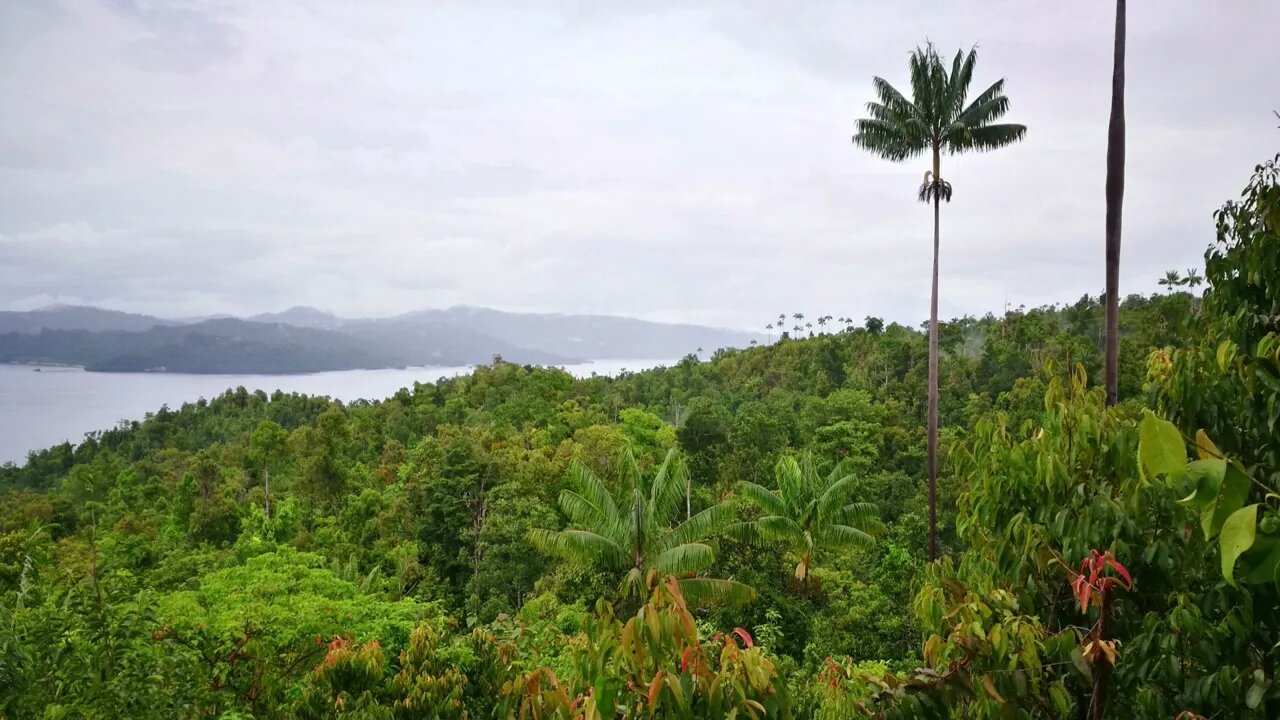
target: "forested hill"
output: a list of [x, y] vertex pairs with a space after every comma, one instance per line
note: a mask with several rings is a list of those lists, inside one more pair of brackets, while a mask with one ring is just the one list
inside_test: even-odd
[[71, 364], [102, 371], [155, 371], [209, 373], [297, 373], [349, 369], [418, 366], [455, 366], [486, 363], [496, 356], [518, 363], [560, 365], [605, 358], [670, 359], [705, 348], [746, 347], [764, 336], [703, 326], [654, 323], [623, 317], [513, 313], [477, 308], [426, 311], [385, 318], [345, 319], [311, 308], [299, 308], [242, 319], [224, 317], [193, 321], [168, 320], [89, 307], [61, 306], [38, 311], [0, 313], [0, 362]]
[[[714, 604], [697, 616], [704, 628], [744, 628], [776, 654], [776, 669], [801, 689], [835, 657], [867, 659], [902, 668], [919, 662], [917, 621], [903, 612], [922, 577], [925, 339], [918, 330], [871, 320], [866, 326], [742, 350], [615, 378], [576, 379], [563, 371], [502, 364], [478, 368], [472, 375], [408, 388], [385, 401], [344, 405], [321, 398], [235, 391], [33, 455], [28, 465], [0, 470], [5, 515], [0, 520], [0, 620], [7, 629], [0, 642], [0, 713], [26, 718], [44, 707], [113, 707], [130, 717], [209, 716], [234, 709], [260, 717], [330, 717], [308, 706], [329, 691], [322, 660], [370, 662], [378, 697], [402, 692], [391, 678], [406, 663], [429, 663], [423, 673], [488, 673], [493, 652], [520, 652], [523, 659], [503, 672], [544, 664], [568, 674], [573, 634], [609, 632], [586, 621], [597, 598], [615, 598], [618, 579], [605, 565], [563, 562], [531, 545], [535, 529], [564, 527], [556, 497], [575, 486], [572, 460], [612, 485], [624, 447], [645, 475], [678, 447], [690, 480], [673, 515], [712, 513], [742, 480], [773, 488], [781, 459], [806, 450], [822, 474], [836, 461], [859, 478], [852, 499], [876, 509], [860, 526], [878, 535], [874, 543], [848, 552], [821, 551], [799, 587], [787, 545], [719, 539], [720, 552], [701, 571], [754, 589], [754, 603]], [[1077, 361], [1096, 368], [1101, 305], [1087, 298], [1073, 306], [948, 323], [943, 364], [944, 444], [953, 445], [977, 417], [1001, 409], [1015, 421], [1040, 412], [1046, 385]], [[1198, 302], [1183, 292], [1125, 302], [1125, 393], [1140, 393], [1147, 349], [1178, 340]], [[482, 717], [504, 697], [496, 686], [460, 675], [442, 685]], [[955, 486], [944, 486], [944, 543], [952, 547]], [[502, 643], [473, 646], [468, 624]], [[71, 649], [64, 638], [86, 637]]]
[[498, 362], [466, 375], [403, 389], [385, 401], [344, 404], [322, 398], [236, 390], [41, 452], [0, 476], [0, 718], [605, 718], [1076, 718], [1105, 692], [1109, 718], [1280, 717], [1274, 647], [1280, 646], [1280, 451], [1274, 439], [1280, 412], [1280, 157], [1219, 215], [1218, 239], [1206, 254], [1205, 294], [1170, 272], [1167, 293], [1121, 303], [1120, 404], [1108, 405], [1097, 382], [1103, 309], [1098, 300], [945, 323], [941, 337], [940, 561], [928, 563], [925, 414], [928, 345], [921, 331], [877, 320], [748, 348], [613, 378]]

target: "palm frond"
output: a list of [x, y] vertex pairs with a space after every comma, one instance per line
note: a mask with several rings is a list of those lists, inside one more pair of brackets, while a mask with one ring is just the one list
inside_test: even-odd
[[750, 543], [759, 541], [761, 537], [757, 524], [749, 521], [731, 523], [722, 531], [725, 536], [740, 542]]
[[1021, 140], [1025, 137], [1027, 130], [1026, 125], [1016, 124], [995, 124], [972, 129], [970, 132], [969, 143], [966, 148], [981, 151], [988, 151], [1000, 148]]
[[974, 68], [976, 64], [976, 49], [971, 49], [967, 55], [962, 51], [958, 51], [954, 60], [951, 73], [949, 78], [950, 96], [952, 103], [952, 114], [958, 116], [961, 112], [968, 94]]
[[557, 532], [543, 529], [531, 529], [528, 535], [530, 542], [538, 549], [545, 553], [558, 556], [568, 561], [583, 564], [601, 563], [615, 566], [626, 561], [626, 555], [622, 548], [612, 540], [602, 535], [588, 531], [571, 529]]
[[[911, 114], [915, 112], [915, 107], [903, 94], [883, 78], [877, 76], [871, 81], [883, 107], [898, 115]], [[875, 103], [868, 103], [869, 107]]]
[[625, 574], [620, 582], [619, 589], [619, 595], [624, 598], [635, 597], [643, 598], [647, 589], [647, 585], [644, 572], [639, 569], [633, 567]]
[[586, 498], [576, 492], [567, 489], [561, 491], [559, 498], [559, 505], [562, 511], [569, 519], [571, 523], [581, 526], [586, 526], [599, 528], [609, 523], [609, 517], [598, 507]]
[[986, 126], [994, 120], [1004, 115], [1008, 108], [1008, 100], [1003, 95], [988, 102], [983, 107], [971, 108], [973, 121], [969, 122], [958, 118], [944, 132], [945, 144], [950, 154], [954, 154], [970, 148], [974, 130]]
[[587, 501], [598, 509], [602, 515], [607, 516], [617, 515], [617, 507], [613, 497], [603, 480], [584, 464], [575, 460], [570, 466], [568, 473], [568, 479], [572, 487], [576, 488]]
[[647, 511], [646, 500], [641, 487], [633, 487], [630, 491], [629, 501], [624, 515], [620, 515], [620, 521], [621, 527], [618, 535], [627, 539], [628, 549], [634, 552], [642, 551], [645, 546], [650, 542], [657, 528], [653, 526], [651, 515]]
[[822, 529], [817, 539], [829, 547], [836, 549], [859, 547], [868, 547], [874, 544], [874, 539], [866, 532], [850, 526], [837, 524], [828, 526]]
[[705, 604], [710, 601], [716, 601], [734, 604], [743, 604], [754, 601], [757, 592], [750, 586], [733, 580], [706, 578], [686, 578], [678, 580], [681, 592], [688, 604], [693, 605]]
[[794, 508], [799, 505], [802, 494], [803, 472], [796, 458], [787, 455], [780, 458], [775, 466], [775, 480], [779, 491], [778, 495], [789, 508]]
[[791, 543], [802, 543], [804, 539], [804, 531], [796, 521], [789, 517], [775, 515], [759, 518], [756, 522], [760, 535], [766, 539]]
[[755, 483], [747, 481], [738, 482], [738, 493], [744, 498], [760, 507], [766, 514], [777, 515], [784, 515], [786, 511], [783, 500], [769, 490]]
[[687, 470], [676, 449], [672, 448], [667, 453], [663, 461], [655, 473], [650, 485], [649, 510], [650, 516], [660, 524], [665, 524], [684, 496], [688, 479]]
[[632, 449], [628, 443], [620, 452], [617, 462], [617, 471], [620, 489], [624, 493], [642, 486], [642, 477]]
[[[1005, 81], [1003, 78], [996, 81], [976, 97], [968, 105], [957, 117], [957, 119], [963, 118], [972, 109], [986, 104], [996, 99], [1004, 96], [1004, 89]], [[977, 123], [966, 120], [967, 124], [973, 125]]]
[[928, 146], [915, 140], [903, 125], [886, 120], [872, 118], [856, 120], [856, 130], [852, 140], [855, 145], [890, 161], [901, 161], [922, 154]]
[[1004, 79], [1000, 79], [958, 114], [955, 120], [955, 124], [971, 129], [988, 124], [1000, 118], [1008, 111], [1010, 103], [1008, 98], [1003, 92]]
[[838, 479], [827, 487], [818, 500], [817, 515], [819, 521], [825, 521], [834, 517], [837, 510], [844, 506], [849, 494], [855, 489], [856, 477], [851, 474]]
[[832, 518], [834, 524], [841, 524], [855, 526], [872, 534], [880, 524], [879, 511], [873, 503], [850, 503], [842, 507]]
[[723, 502], [704, 509], [679, 525], [655, 544], [655, 551], [660, 552], [688, 543], [704, 541], [723, 531], [734, 521], [735, 513], [732, 507]]
[[936, 68], [938, 64], [936, 51], [931, 43], [922, 48], [918, 48], [912, 53], [909, 63], [909, 74], [914, 104], [922, 116], [932, 118], [937, 116], [940, 94], [936, 83], [937, 75]]
[[650, 566], [661, 573], [680, 576], [692, 574], [704, 570], [714, 562], [714, 551], [709, 545], [702, 543], [688, 543], [673, 547], [655, 556], [650, 562]]

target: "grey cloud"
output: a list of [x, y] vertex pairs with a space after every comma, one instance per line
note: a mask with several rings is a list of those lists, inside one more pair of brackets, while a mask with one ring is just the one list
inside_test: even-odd
[[[891, 165], [854, 150], [848, 139], [876, 74], [902, 83], [909, 49], [928, 38], [947, 50], [979, 44], [979, 83], [1008, 77], [1013, 119], [1031, 126], [1027, 142], [994, 155], [946, 159], [957, 198], [943, 213], [943, 313], [951, 315], [1073, 299], [1102, 285], [1102, 183], [1110, 68], [1110, 4], [1000, 3], [946, 7], [860, 2], [563, 3], [459, 2], [298, 3], [203, 0], [171, 2], [65, 0], [0, 5], [0, 307], [70, 298], [174, 316], [259, 311], [306, 303], [350, 315], [373, 315], [457, 303], [535, 310], [622, 313], [651, 318], [758, 327], [781, 311], [883, 316], [913, 324], [928, 311], [929, 213], [913, 197], [924, 164]], [[1277, 145], [1271, 109], [1280, 93], [1268, 30], [1280, 24], [1280, 5], [1259, 0], [1223, 6], [1180, 0], [1130, 8], [1128, 185], [1122, 282], [1126, 291], [1151, 290], [1163, 269], [1196, 265], [1212, 234], [1210, 214]]]

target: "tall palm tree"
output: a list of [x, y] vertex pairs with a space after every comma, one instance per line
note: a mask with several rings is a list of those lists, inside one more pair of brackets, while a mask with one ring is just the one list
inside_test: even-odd
[[673, 448], [652, 476], [641, 473], [630, 449], [620, 455], [616, 496], [601, 478], [577, 460], [568, 471], [571, 488], [563, 490], [558, 501], [570, 524], [565, 530], [534, 529], [529, 538], [538, 549], [576, 563], [603, 568], [621, 575], [619, 593], [624, 599], [643, 600], [645, 593], [668, 576], [676, 576], [685, 596], [692, 601], [708, 598], [742, 601], [754, 598], [754, 589], [733, 580], [693, 577], [714, 563], [715, 552], [712, 538], [734, 522], [734, 510], [725, 503], [716, 504], [679, 523], [680, 507], [689, 479], [684, 463]]
[[1105, 191], [1106, 204], [1105, 225], [1105, 254], [1106, 270], [1105, 347], [1104, 351], [1106, 404], [1110, 406], [1118, 402], [1119, 292], [1118, 280], [1121, 245], [1121, 233], [1125, 159], [1125, 119], [1124, 96], [1125, 74], [1126, 10], [1125, 0], [1117, 0], [1116, 7], [1111, 104], [1108, 132]]
[[1189, 287], [1194, 288], [1204, 283], [1204, 277], [1194, 268], [1188, 268], [1183, 278], [1183, 283]]
[[799, 460], [789, 456], [781, 458], [775, 467], [776, 492], [750, 482], [739, 482], [739, 493], [763, 511], [764, 515], [753, 522], [734, 525], [733, 534], [781, 543], [799, 559], [794, 576], [802, 583], [807, 583], [819, 554], [868, 546], [879, 526], [875, 508], [871, 504], [849, 502], [855, 487], [855, 477], [845, 472], [843, 463], [839, 463], [825, 477], [816, 470], [811, 456], [806, 454]]
[[881, 77], [872, 79], [878, 100], [867, 104], [868, 117], [857, 121], [853, 144], [885, 159], [901, 162], [930, 152], [932, 165], [917, 193], [920, 201], [933, 204], [934, 225], [931, 306], [929, 333], [928, 448], [929, 504], [930, 513], [929, 558], [937, 558], [936, 501], [938, 410], [938, 306], [940, 201], [952, 199], [952, 185], [941, 177], [941, 155], [1000, 149], [1025, 137], [1025, 125], [995, 122], [1006, 114], [1010, 103], [1004, 92], [1004, 79], [998, 80], [971, 101], [967, 101], [977, 51], [957, 52], [949, 71], [931, 43], [914, 51], [909, 61], [911, 100]]

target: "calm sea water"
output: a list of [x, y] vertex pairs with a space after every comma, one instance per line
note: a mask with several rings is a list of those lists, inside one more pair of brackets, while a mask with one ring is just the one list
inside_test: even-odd
[[[115, 427], [121, 420], [138, 420], [166, 405], [175, 410], [184, 403], [214, 397], [228, 389], [243, 386], [249, 390], [296, 392], [328, 396], [344, 401], [387, 398], [401, 388], [471, 372], [469, 367], [441, 367], [329, 372], [301, 375], [204, 375], [157, 373], [92, 373], [78, 369], [43, 367], [39, 373], [29, 366], [0, 364], [0, 463], [24, 463], [28, 452], [68, 441], [79, 442], [86, 433]], [[564, 367], [576, 376], [614, 375], [623, 370], [640, 370], [671, 362], [650, 360], [602, 360]]]

